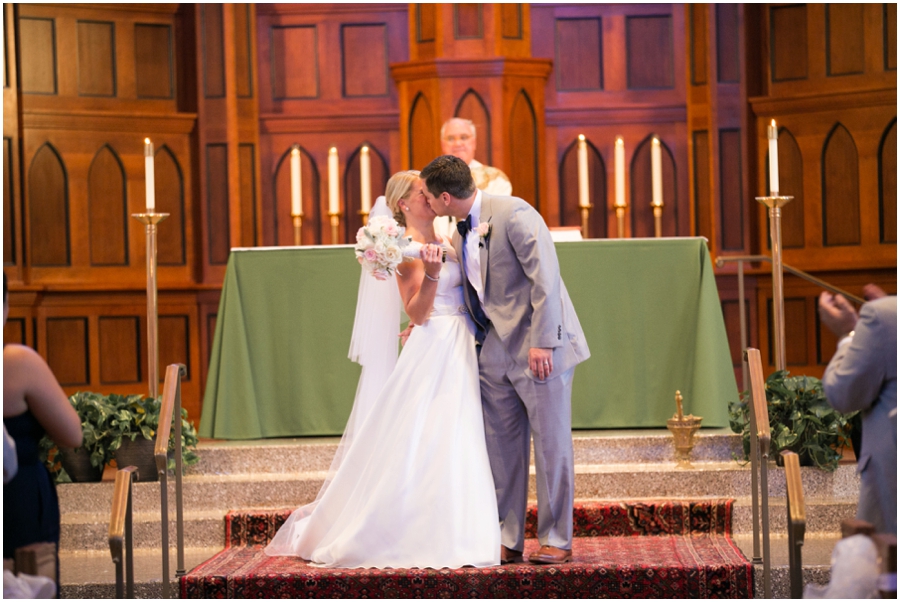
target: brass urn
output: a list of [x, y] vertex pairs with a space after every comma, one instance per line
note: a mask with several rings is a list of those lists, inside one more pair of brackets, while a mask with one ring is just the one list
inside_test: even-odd
[[687, 469], [693, 467], [690, 461], [690, 453], [694, 445], [693, 437], [695, 432], [699, 429], [701, 425], [702, 417], [696, 417], [692, 415], [683, 415], [683, 398], [680, 391], [676, 391], [675, 397], [676, 403], [676, 413], [672, 418], [667, 421], [667, 427], [672, 433], [674, 437], [676, 468]]

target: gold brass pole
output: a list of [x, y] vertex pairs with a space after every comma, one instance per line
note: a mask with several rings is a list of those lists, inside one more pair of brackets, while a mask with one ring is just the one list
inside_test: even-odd
[[626, 206], [616, 206], [617, 230], [618, 238], [625, 238], [625, 214]]
[[332, 237], [331, 235], [332, 244], [339, 244], [339, 233], [340, 219], [343, 213], [339, 212], [329, 212], [328, 214], [330, 218], [331, 230]]
[[582, 225], [582, 234], [584, 239], [590, 238], [589, 227], [589, 223], [590, 211], [593, 207], [593, 203], [589, 205], [580, 207], [581, 211]]
[[302, 225], [303, 213], [299, 214], [292, 214], [294, 241], [295, 246], [302, 246]]
[[149, 396], [155, 400], [158, 396], [159, 373], [158, 368], [158, 317], [157, 294], [157, 225], [170, 215], [166, 213], [158, 213], [153, 212], [132, 214], [133, 217], [145, 225], [147, 265], [147, 317], [148, 339], [148, 364]]
[[368, 221], [369, 212], [362, 209], [358, 211], [359, 216], [361, 217], [362, 225], [367, 225]]
[[757, 197], [757, 201], [767, 207], [770, 224], [770, 236], [772, 251], [773, 308], [775, 327], [775, 360], [776, 370], [785, 370], [786, 362], [783, 275], [783, 264], [781, 226], [781, 208], [792, 200], [792, 196], [777, 196]]
[[663, 206], [662, 204], [658, 205], [653, 204], [653, 208], [655, 235], [656, 238], [662, 237], [662, 214]]

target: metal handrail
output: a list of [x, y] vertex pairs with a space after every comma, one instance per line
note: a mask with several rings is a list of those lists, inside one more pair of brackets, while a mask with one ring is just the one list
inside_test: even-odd
[[[840, 288], [826, 282], [801, 270], [792, 267], [786, 264], [782, 264], [783, 269], [792, 274], [810, 282], [835, 294], [840, 294], [849, 300], [859, 305], [866, 303], [865, 299], [855, 296]], [[739, 265], [745, 262], [772, 262], [772, 258], [765, 255], [749, 255], [747, 256], [723, 256], [717, 257], [716, 262], [717, 267], [723, 267], [726, 262], [739, 262]]]
[[[134, 466], [128, 466], [117, 471], [115, 480], [108, 536], [109, 546], [116, 572], [116, 597], [120, 599], [125, 598], [134, 598], [133, 539], [132, 516], [132, 482], [138, 478], [138, 469]], [[123, 563], [125, 574], [123, 578]]]
[[169, 533], [167, 476], [168, 472], [168, 446], [174, 415], [175, 431], [174, 435], [175, 447], [176, 532], [177, 557], [176, 578], [185, 575], [184, 551], [182, 461], [181, 378], [186, 376], [186, 367], [182, 364], [170, 364], [166, 371], [160, 414], [160, 420], [154, 450], [154, 456], [159, 476], [161, 500], [162, 570], [162, 598], [169, 598]]
[[798, 599], [803, 598], [802, 557], [801, 551], [804, 541], [806, 522], [805, 504], [799, 464], [799, 456], [793, 451], [782, 451], [781, 455], [784, 460], [787, 502], [787, 517], [789, 552], [789, 567], [791, 598]]
[[754, 556], [758, 553], [758, 531], [759, 516], [756, 509], [761, 508], [762, 528], [762, 554], [764, 585], [764, 598], [771, 598], [771, 563], [768, 508], [768, 461], [770, 452], [771, 436], [761, 358], [759, 349], [749, 348], [745, 352], [745, 361], [749, 364], [750, 380], [751, 404], [749, 411], [751, 422], [751, 444], [756, 440], [756, 453], [751, 448], [751, 471], [754, 477], [758, 470], [761, 493], [753, 484], [754, 532]]

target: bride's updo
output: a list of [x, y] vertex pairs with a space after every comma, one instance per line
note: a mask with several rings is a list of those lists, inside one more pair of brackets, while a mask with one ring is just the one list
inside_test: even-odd
[[396, 173], [388, 181], [385, 192], [386, 202], [393, 214], [394, 219], [402, 226], [406, 227], [406, 222], [405, 217], [400, 209], [399, 204], [400, 200], [407, 200], [414, 183], [418, 180], [420, 171], [414, 170], [408, 170]]

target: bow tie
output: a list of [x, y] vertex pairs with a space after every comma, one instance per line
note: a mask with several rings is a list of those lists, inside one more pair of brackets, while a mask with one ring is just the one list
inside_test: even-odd
[[466, 219], [457, 223], [457, 229], [460, 235], [465, 239], [469, 231], [471, 231], [471, 214]]

